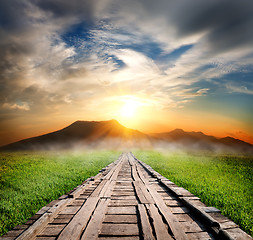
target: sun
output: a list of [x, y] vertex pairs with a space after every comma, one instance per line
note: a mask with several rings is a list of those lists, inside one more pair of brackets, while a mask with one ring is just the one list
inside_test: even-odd
[[136, 101], [132, 99], [126, 99], [125, 102], [120, 111], [122, 117], [129, 118], [130, 118], [134, 117], [137, 111], [137, 109], [139, 105], [140, 104]]

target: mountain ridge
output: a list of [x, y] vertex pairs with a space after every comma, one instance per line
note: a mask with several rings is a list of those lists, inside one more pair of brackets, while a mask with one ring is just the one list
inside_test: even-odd
[[1, 151], [8, 150], [14, 151], [21, 150], [40, 150], [63, 149], [84, 148], [111, 148], [115, 149], [122, 148], [169, 148], [189, 149], [210, 150], [214, 151], [218, 149], [222, 149], [228, 151], [244, 152], [253, 154], [253, 145], [238, 139], [230, 137], [218, 138], [204, 134], [203, 132], [187, 132], [178, 128], [169, 132], [148, 134], [143, 133], [137, 130], [127, 128], [114, 119], [106, 121], [86, 121], [78, 120], [67, 126], [59, 130], [38, 136], [25, 139], [0, 147]]

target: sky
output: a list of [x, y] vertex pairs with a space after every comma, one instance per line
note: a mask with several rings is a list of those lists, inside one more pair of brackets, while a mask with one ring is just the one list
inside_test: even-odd
[[125, 126], [145, 132], [164, 132], [179, 128], [189, 131], [201, 131], [208, 135], [219, 137], [231, 136], [253, 143], [253, 0], [214, 0], [210, 1], [196, 0], [78, 0], [0, 0], [0, 19], [0, 145], [60, 129], [77, 120], [104, 120], [115, 119]]

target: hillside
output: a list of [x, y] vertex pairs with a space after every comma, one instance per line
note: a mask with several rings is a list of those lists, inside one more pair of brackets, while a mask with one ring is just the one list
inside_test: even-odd
[[16, 142], [7, 145], [0, 148], [2, 150], [47, 150], [60, 149], [83, 148], [108, 148], [106, 147], [114, 148], [118, 148], [123, 146], [127, 147], [131, 147], [138, 142], [139, 145], [143, 144], [147, 145], [149, 141], [148, 136], [136, 130], [129, 129], [125, 127], [120, 124], [115, 120], [110, 120], [108, 121], [77, 121], [66, 127], [60, 130], [43, 135], [26, 139]]
[[188, 150], [199, 150], [222, 151], [246, 153], [253, 153], [253, 145], [234, 138], [228, 137], [219, 139], [213, 136], [208, 136], [201, 132], [186, 132], [181, 129], [176, 129], [170, 132], [162, 133], [156, 133], [148, 135], [136, 130], [126, 128], [115, 120], [111, 120], [107, 121], [77, 121], [66, 127], [60, 130], [43, 135], [26, 139], [1, 147], [0, 150], [8, 150], [12, 151], [19, 150], [50, 150], [90, 148], [100, 149], [101, 148], [110, 149], [155, 148], [177, 149]]
[[172, 144], [172, 147], [174, 147], [182, 149], [199, 150], [222, 151], [234, 152], [249, 153], [253, 153], [253, 145], [235, 138], [229, 137], [221, 138], [217, 138], [213, 136], [206, 135], [201, 132], [186, 132], [181, 129], [176, 129], [172, 131], [164, 133], [155, 133], [150, 135], [156, 138], [160, 142], [164, 143], [164, 142]]

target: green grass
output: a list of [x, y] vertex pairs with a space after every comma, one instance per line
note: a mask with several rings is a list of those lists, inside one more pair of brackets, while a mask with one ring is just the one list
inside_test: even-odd
[[24, 223], [42, 207], [53, 200], [66, 193], [81, 183], [89, 177], [97, 174], [99, 170], [116, 160], [119, 156], [119, 152], [107, 151], [86, 151], [88, 152], [76, 153], [35, 152], [25, 153], [0, 153], [0, 236], [7, 232], [16, 225]]
[[253, 236], [253, 180], [253, 157], [245, 156], [237, 156], [221, 154], [217, 155], [209, 153], [195, 154], [197, 153], [184, 153], [176, 152], [172, 153], [149, 151], [137, 151], [134, 153], [136, 157], [149, 165], [155, 170], [178, 185], [185, 188], [197, 196], [200, 197], [203, 202], [209, 206], [214, 206], [221, 210], [222, 214], [227, 216], [235, 222], [245, 231]]

